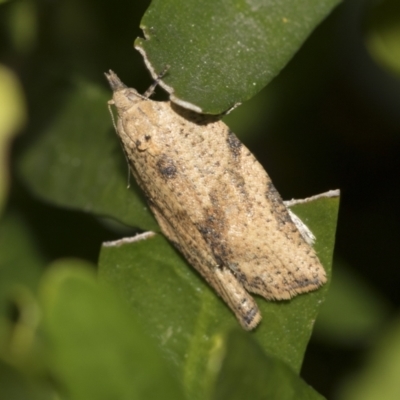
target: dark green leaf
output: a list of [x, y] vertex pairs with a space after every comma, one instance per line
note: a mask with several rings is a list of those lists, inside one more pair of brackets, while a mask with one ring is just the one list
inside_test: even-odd
[[157, 229], [157, 226], [136, 187], [135, 181], [131, 179], [131, 188], [127, 190], [128, 168], [116, 135], [112, 126], [110, 114], [107, 110], [107, 102], [111, 96], [111, 92], [107, 92], [87, 82], [78, 81], [65, 97], [64, 106], [49, 127], [28, 150], [21, 159], [21, 171], [30, 188], [39, 196], [56, 204], [102, 215], [110, 215], [127, 224], [144, 229]]
[[155, 237], [119, 247], [103, 247], [100, 256], [100, 277], [113, 285], [129, 305], [148, 333], [156, 339], [165, 356], [173, 367], [177, 376], [186, 388], [189, 399], [202, 398], [207, 382], [207, 358], [211, 356], [215, 333], [235, 325], [237, 321], [219, 298], [208, 287], [197, 273], [192, 270], [162, 235], [156, 235]]
[[235, 330], [229, 334], [224, 351], [224, 356], [219, 374], [216, 383], [215, 391], [212, 398], [216, 400], [222, 399], [239, 400], [245, 399], [260, 400], [322, 400], [323, 398], [309, 386], [286, 365], [281, 361], [269, 355], [265, 354], [260, 346], [248, 335], [243, 332], [239, 332]]
[[255, 335], [259, 341], [268, 352], [283, 360], [299, 373], [306, 348], [308, 343], [319, 308], [326, 297], [329, 288], [333, 253], [335, 240], [336, 226], [339, 204], [339, 197], [324, 197], [313, 201], [291, 207], [292, 211], [301, 218], [304, 223], [308, 226], [317, 238], [314, 248], [329, 277], [329, 281], [319, 290], [296, 297], [290, 301], [276, 302], [267, 302], [262, 300], [258, 302], [263, 316], [263, 324], [261, 328], [255, 331]]
[[[114, 286], [129, 305], [133, 313], [142, 323], [147, 332], [156, 339], [166, 358], [174, 368], [176, 374], [185, 386], [188, 398], [201, 399], [203, 394], [209, 392], [214, 372], [209, 362], [221, 344], [223, 332], [239, 325], [231, 312], [195, 271], [187, 264], [162, 236], [157, 235], [151, 238], [117, 246], [103, 246], [100, 256], [100, 276]], [[303, 295], [286, 302], [268, 302], [258, 297], [257, 301], [263, 316], [263, 321], [255, 331], [247, 334], [253, 335], [264, 350], [284, 361], [295, 371], [299, 371], [320, 303], [324, 300], [328, 285], [310, 294]], [[296, 206], [296, 213], [302, 216], [318, 238], [316, 246], [319, 256], [329, 275], [331, 263], [338, 204], [338, 198], [322, 198], [311, 203]]]
[[144, 54], [151, 69], [160, 73], [167, 65], [171, 68], [163, 80], [176, 99], [193, 104], [206, 113], [219, 114], [248, 99], [258, 92], [279, 73], [312, 31], [340, 0], [283, 0], [279, 1], [257, 0], [246, 1], [242, 0], [188, 0], [183, 2], [179, 0], [154, 0], [140, 23], [147, 40], [137, 39], [135, 45]]

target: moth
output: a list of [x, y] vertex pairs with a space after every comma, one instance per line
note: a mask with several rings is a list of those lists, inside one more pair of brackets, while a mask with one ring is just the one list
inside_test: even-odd
[[143, 95], [123, 84], [111, 69], [106, 76], [113, 91], [113, 96], [108, 105], [115, 105], [117, 115], [116, 132], [120, 139], [133, 176], [147, 197], [148, 203], [164, 234], [227, 304], [233, 312], [244, 329], [250, 330], [256, 327], [262, 318], [258, 306], [250, 293], [258, 294], [268, 300], [287, 300], [299, 294], [315, 290], [326, 282], [326, 274], [315, 252], [298, 230], [280, 196], [263, 167], [250, 152], [218, 117], [195, 113], [170, 102], [157, 102], [149, 99], [155, 84]]

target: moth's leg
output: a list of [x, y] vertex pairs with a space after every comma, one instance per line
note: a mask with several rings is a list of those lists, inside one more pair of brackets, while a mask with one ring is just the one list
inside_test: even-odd
[[314, 235], [305, 223], [295, 214], [288, 208], [287, 209], [292, 220], [295, 225], [306, 242], [311, 246], [315, 245], [316, 238]]
[[170, 67], [169, 65], [166, 65], [159, 75], [157, 77], [154, 82], [147, 90], [143, 95], [143, 97], [145, 97], [147, 99], [152, 95], [156, 87], [159, 83], [162, 78], [163, 78]]
[[253, 298], [245, 289], [242, 285], [228, 268], [221, 268], [217, 267], [214, 271], [215, 283], [212, 285], [218, 293], [224, 300], [235, 314], [242, 327], [246, 330], [251, 330], [255, 328], [261, 320], [261, 314], [256, 303]]

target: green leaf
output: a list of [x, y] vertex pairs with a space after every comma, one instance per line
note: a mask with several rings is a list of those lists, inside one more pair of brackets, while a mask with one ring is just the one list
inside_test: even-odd
[[155, 346], [149, 338], [143, 334], [140, 323], [127, 312], [124, 306], [110, 288], [99, 282], [82, 261], [64, 260], [54, 265], [44, 279], [41, 289], [42, 306], [44, 311], [43, 329], [48, 346], [48, 358], [52, 374], [72, 400], [100, 400], [169, 399], [178, 400], [183, 398], [180, 388], [164, 363]]
[[211, 355], [215, 333], [235, 325], [236, 320], [226, 307], [167, 241], [162, 235], [156, 235], [149, 239], [119, 246], [103, 246], [100, 254], [99, 265], [100, 278], [112, 284], [129, 305], [135, 317], [139, 319], [147, 333], [156, 339], [166, 358], [174, 369], [176, 375], [182, 382], [188, 394], [188, 399], [203, 398], [201, 395], [205, 390], [207, 364], [204, 360]]
[[129, 225], [145, 229], [157, 229], [157, 225], [147, 207], [133, 179], [131, 179], [131, 188], [127, 190], [128, 167], [112, 125], [110, 115], [107, 111], [107, 102], [111, 96], [111, 92], [107, 92], [92, 84], [78, 80], [65, 96], [63, 107], [47, 129], [21, 157], [20, 170], [26, 182], [35, 194], [55, 204], [103, 215], [110, 215]]
[[242, 0], [188, 0], [184, 2], [177, 0], [153, 0], [140, 23], [146, 39], [136, 39], [135, 46], [145, 57], [146, 63], [154, 77], [169, 65], [168, 73], [163, 79], [163, 86], [173, 95], [172, 100], [186, 103], [187, 107], [194, 104], [194, 110], [212, 114], [219, 114], [248, 99], [258, 92], [280, 72], [312, 31], [329, 13], [340, 0], [283, 0], [279, 1], [255, 0], [248, 1]]
[[321, 304], [325, 300], [329, 287], [336, 229], [336, 225], [339, 203], [339, 197], [321, 197], [312, 201], [290, 207], [292, 211], [308, 226], [317, 238], [314, 246], [319, 258], [327, 273], [329, 281], [323, 287], [316, 291], [296, 297], [290, 301], [274, 302], [269, 302], [262, 300], [258, 302], [263, 316], [263, 326], [255, 332], [255, 336], [268, 352], [289, 364], [295, 371], [299, 372], [307, 345]]
[[321, 400], [323, 398], [309, 386], [286, 365], [281, 361], [269, 355], [265, 354], [262, 349], [251, 337], [243, 332], [239, 332], [235, 330], [229, 334], [226, 342], [222, 364], [216, 383], [215, 390], [212, 398], [216, 400], [222, 399], [239, 400], [245, 399], [260, 400]]
[[[193, 269], [188, 265], [161, 235], [151, 237], [129, 243], [110, 244], [103, 246], [99, 261], [99, 272], [101, 278], [112, 284], [129, 305], [134, 316], [140, 320], [148, 334], [155, 338], [169, 363], [174, 368], [176, 376], [182, 381], [189, 399], [202, 399], [202, 394], [210, 392], [215, 373], [209, 362], [217, 353], [223, 339], [223, 333], [238, 326], [238, 322], [228, 308]], [[305, 351], [320, 304], [325, 298], [328, 284], [321, 289], [285, 302], [268, 302], [260, 298], [256, 298], [263, 317], [261, 325], [253, 332], [247, 334], [253, 336], [265, 351], [285, 362], [295, 371], [299, 371]], [[338, 198], [319, 198], [311, 203], [298, 205], [294, 208], [297, 214], [302, 217], [317, 237], [316, 250], [329, 276], [333, 248], [338, 205]]]

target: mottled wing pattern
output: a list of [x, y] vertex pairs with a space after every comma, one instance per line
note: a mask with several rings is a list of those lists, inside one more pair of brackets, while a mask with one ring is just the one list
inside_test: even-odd
[[[250, 152], [223, 123], [186, 111], [180, 111], [185, 115], [181, 117], [179, 133], [168, 131], [168, 126], [175, 126], [177, 116], [173, 114], [173, 120], [163, 126], [154, 139], [157, 146], [158, 164], [164, 168], [159, 171], [165, 178], [165, 185], [169, 187], [168, 199], [175, 198], [178, 204], [181, 196], [185, 200], [183, 205], [193, 226], [195, 226], [209, 246], [209, 252], [217, 265], [229, 267], [241, 283], [251, 292], [259, 294], [268, 299], [288, 299], [297, 294], [316, 289], [326, 281], [325, 273], [312, 247], [307, 244], [294, 224], [281, 198], [264, 169]], [[153, 103], [146, 103], [150, 108], [157, 107], [156, 115], [162, 115], [163, 121], [168, 121], [169, 111], [168, 103]], [[174, 179], [170, 171], [179, 175], [179, 179]]]
[[[307, 244], [294, 224], [280, 196], [263, 168], [245, 146], [226, 128], [224, 137], [230, 149], [230, 158], [224, 168], [223, 179], [208, 185], [216, 210], [225, 210], [225, 231], [223, 236], [227, 239], [216, 251], [216, 257], [220, 257], [235, 273], [240, 282], [251, 292], [259, 294], [268, 299], [289, 299], [295, 295], [316, 289], [326, 281], [325, 272], [311, 246]], [[234, 219], [231, 212], [232, 207], [219, 207], [235, 197]], [[212, 244], [212, 236], [208, 239]], [[225, 190], [219, 190], [222, 186]]]
[[[227, 266], [217, 264], [202, 233], [193, 222], [190, 210], [201, 210], [202, 203], [197, 196], [190, 196], [191, 202], [189, 206], [185, 200], [192, 191], [196, 191], [195, 178], [188, 179], [188, 167], [175, 153], [174, 147], [171, 142], [171, 132], [167, 123], [160, 135], [159, 121], [154, 117], [150, 119], [144, 117], [139, 126], [135, 117], [138, 112], [146, 116], [154, 113], [162, 116], [164, 103], [154, 103], [143, 101], [130, 110], [132, 116], [126, 115], [124, 119], [119, 120], [118, 131], [134, 177], [145, 193], [151, 208], [163, 232], [174, 245], [220, 295], [234, 312], [242, 326], [246, 329], [252, 329], [260, 322], [261, 316], [255, 301], [249, 294]], [[161, 180], [164, 184], [160, 185], [153, 184]], [[200, 218], [204, 214], [200, 213], [196, 218]], [[147, 168], [152, 164], [154, 168]]]

